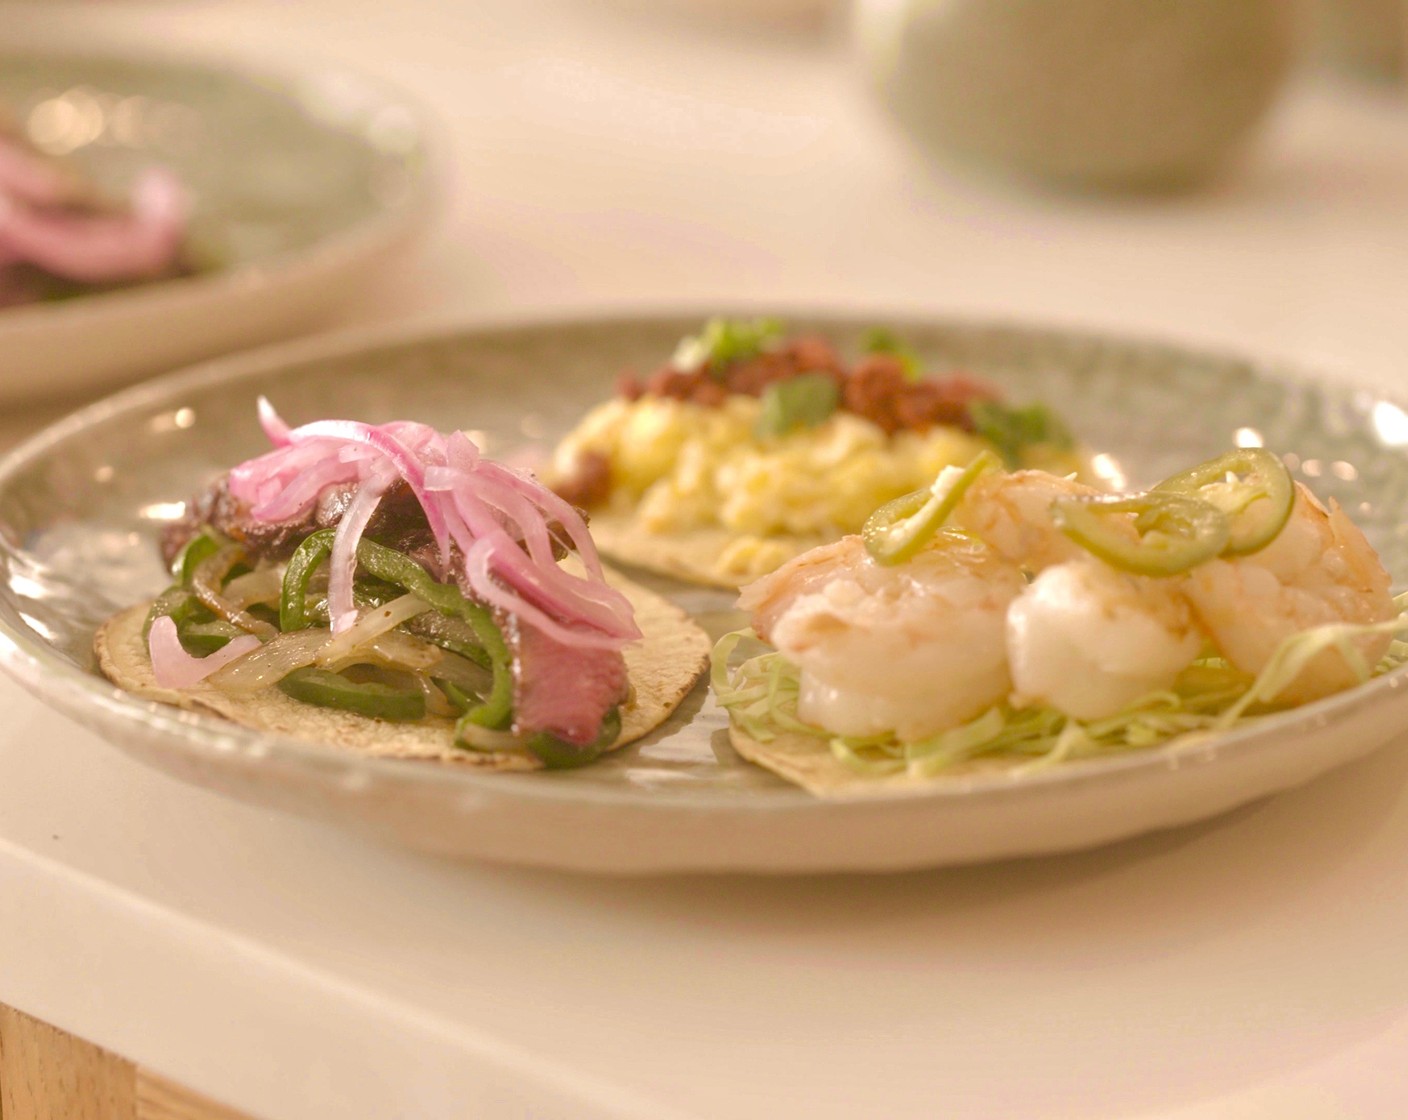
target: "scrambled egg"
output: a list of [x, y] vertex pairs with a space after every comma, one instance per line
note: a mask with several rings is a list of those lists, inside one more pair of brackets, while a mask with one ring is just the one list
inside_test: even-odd
[[641, 530], [657, 534], [679, 534], [698, 529], [726, 529], [739, 538], [722, 560], [723, 567], [739, 572], [771, 570], [797, 550], [769, 538], [831, 539], [858, 531], [874, 509], [897, 496], [929, 485], [943, 466], [967, 464], [988, 442], [953, 427], [935, 427], [922, 434], [905, 430], [892, 437], [867, 420], [841, 410], [815, 428], [795, 430], [777, 438], [754, 434], [762, 404], [757, 398], [733, 394], [718, 408], [647, 395], [633, 402], [616, 398], [593, 409], [559, 447], [554, 467], [567, 474], [581, 452], [603, 453], [612, 464], [612, 511], [630, 511]]

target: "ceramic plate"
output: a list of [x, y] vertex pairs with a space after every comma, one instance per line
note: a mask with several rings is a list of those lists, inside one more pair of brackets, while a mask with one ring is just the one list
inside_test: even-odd
[[[165, 586], [153, 538], [183, 500], [219, 470], [264, 449], [253, 402], [263, 392], [294, 422], [335, 414], [376, 422], [402, 417], [475, 430], [495, 455], [546, 445], [607, 392], [622, 367], [648, 368], [703, 317], [516, 325], [434, 337], [302, 344], [222, 361], [136, 388], [74, 415], [0, 463], [0, 661], [38, 695], [145, 761], [186, 779], [250, 801], [332, 820], [439, 853], [615, 873], [699, 869], [770, 871], [904, 868], [1071, 849], [1200, 819], [1311, 778], [1387, 742], [1408, 715], [1408, 679], [1399, 674], [1217, 740], [1059, 767], [1027, 776], [957, 779], [922, 793], [845, 802], [819, 802], [739, 759], [728, 746], [722, 720], [702, 684], [665, 728], [594, 766], [567, 773], [481, 774], [449, 767], [378, 761], [258, 733], [133, 699], [94, 673], [89, 641], [102, 619]], [[930, 321], [890, 323], [936, 367], [961, 367], [998, 381], [1018, 400], [1056, 401], [1089, 445], [1105, 450], [1137, 485], [1224, 450], [1244, 428], [1290, 455], [1303, 481], [1346, 504], [1395, 572], [1408, 571], [1408, 537], [1399, 522], [1408, 497], [1408, 412], [1374, 394], [1315, 383], [1231, 357], [1086, 335]], [[717, 631], [735, 625], [730, 595], [655, 581]], [[848, 347], [871, 322], [791, 317], [794, 328], [822, 331]]]
[[430, 189], [424, 124], [411, 106], [362, 80], [317, 69], [286, 75], [180, 62], [0, 45], [0, 105], [43, 148], [72, 160], [102, 186], [121, 195], [136, 172], [155, 163], [171, 167], [192, 194], [191, 247], [207, 269], [190, 277], [53, 302], [0, 309], [0, 401], [38, 392], [53, 393], [154, 373], [212, 354], [290, 336], [379, 274], [420, 228], [429, 209]]

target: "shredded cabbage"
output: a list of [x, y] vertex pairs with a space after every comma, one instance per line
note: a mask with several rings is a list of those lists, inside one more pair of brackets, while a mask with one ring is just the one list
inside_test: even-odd
[[[839, 736], [798, 719], [799, 670], [780, 654], [763, 646], [748, 629], [722, 636], [712, 652], [711, 681], [716, 698], [745, 735], [764, 743], [785, 732], [815, 737], [835, 758], [859, 773], [878, 777], [903, 773], [918, 778], [931, 777], [961, 763], [980, 757], [1002, 757], [1015, 761], [1017, 772], [1036, 770], [1072, 760], [1150, 748], [1191, 732], [1216, 733], [1280, 709], [1275, 700], [1315, 656], [1332, 646], [1339, 649], [1362, 681], [1408, 663], [1408, 642], [1395, 639], [1377, 666], [1367, 666], [1351, 640], [1365, 635], [1408, 633], [1408, 591], [1395, 598], [1399, 616], [1378, 624], [1337, 623], [1310, 628], [1286, 639], [1256, 678], [1240, 672], [1221, 657], [1208, 655], [1193, 661], [1171, 689], [1146, 695], [1110, 718], [1080, 722], [1046, 706], [1015, 708], [1003, 702], [967, 723], [922, 740], [903, 743], [891, 735], [862, 738]], [[745, 642], [761, 650], [730, 667]]]

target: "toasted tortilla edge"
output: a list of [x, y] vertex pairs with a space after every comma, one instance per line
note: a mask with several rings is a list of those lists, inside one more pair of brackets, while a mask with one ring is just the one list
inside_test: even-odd
[[[434, 760], [492, 770], [534, 770], [544, 765], [527, 751], [475, 751], [453, 746], [451, 720], [431, 717], [412, 723], [395, 723], [298, 702], [272, 686], [248, 694], [230, 695], [205, 682], [185, 691], [165, 688], [156, 683], [142, 630], [151, 603], [142, 603], [118, 613], [97, 630], [93, 641], [99, 669], [115, 684], [138, 697], [200, 713], [217, 715], [247, 728], [281, 734], [304, 741], [350, 749], [372, 757]], [[644, 637], [624, 651], [632, 696], [621, 708], [622, 728], [612, 750], [645, 736], [665, 722], [692, 689], [707, 665], [711, 642], [705, 632], [678, 606], [616, 573], [607, 572], [608, 581], [630, 599]]]

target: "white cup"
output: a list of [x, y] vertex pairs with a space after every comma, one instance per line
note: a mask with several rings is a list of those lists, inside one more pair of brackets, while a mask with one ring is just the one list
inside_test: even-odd
[[1197, 183], [1224, 168], [1252, 136], [1276, 97], [1295, 53], [1296, 0], [856, 0], [854, 36], [875, 88], [910, 134], [933, 151], [1002, 171], [1066, 186], [1105, 189], [1164, 189]]

